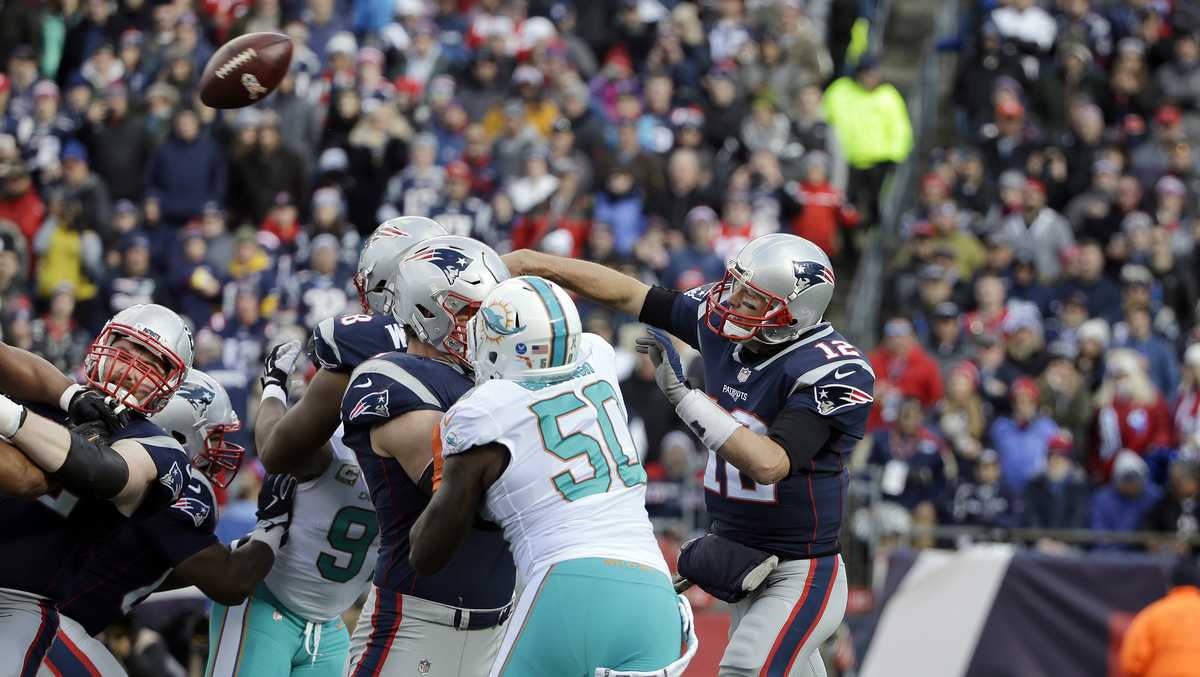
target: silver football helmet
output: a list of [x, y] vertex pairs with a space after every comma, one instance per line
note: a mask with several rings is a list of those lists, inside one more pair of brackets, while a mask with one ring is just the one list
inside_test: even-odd
[[392, 283], [395, 302], [392, 306], [393, 317], [420, 340], [457, 359], [460, 363], [469, 368], [470, 364], [467, 354], [466, 324], [478, 310], [483, 299], [497, 285], [511, 276], [496, 251], [481, 242], [461, 236], [441, 236], [426, 241], [408, 251], [402, 258]]
[[225, 441], [225, 434], [239, 430], [241, 423], [224, 388], [209, 375], [197, 369], [190, 369], [183, 384], [163, 409], [151, 417], [151, 421], [181, 442], [197, 468], [216, 486], [224, 488], [231, 483], [239, 470], [245, 449], [239, 445]]
[[354, 281], [363, 312], [367, 314], [388, 314], [394, 301], [388, 284], [402, 255], [413, 246], [431, 238], [448, 234], [442, 226], [430, 219], [418, 216], [405, 216], [391, 219], [379, 225], [368, 238], [361, 252]]
[[821, 321], [833, 295], [836, 283], [831, 263], [822, 249], [804, 238], [789, 234], [777, 233], [758, 237], [744, 246], [737, 256], [729, 261], [723, 279], [708, 291], [706, 319], [709, 328], [722, 337], [736, 341], [754, 340], [768, 344], [779, 344], [793, 340], [805, 330]]
[[152, 414], [164, 408], [183, 382], [193, 361], [194, 343], [192, 333], [183, 319], [172, 310], [158, 304], [136, 304], [114, 315], [105, 325], [88, 350], [84, 365], [89, 384], [126, 407], [144, 414]]

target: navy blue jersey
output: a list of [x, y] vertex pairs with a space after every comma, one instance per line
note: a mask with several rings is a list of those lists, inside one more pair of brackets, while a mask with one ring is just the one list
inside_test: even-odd
[[427, 216], [432, 208], [439, 200], [444, 182], [444, 170], [436, 166], [426, 169], [411, 166], [389, 179], [385, 190], [384, 203], [391, 206], [400, 214], [412, 216]]
[[216, 499], [209, 481], [197, 472], [192, 472], [187, 485], [177, 500], [165, 509], [130, 519], [108, 539], [89, 553], [68, 599], [60, 608], [61, 612], [83, 625], [89, 634], [95, 635], [123, 615], [159, 587], [174, 567], [217, 542], [214, 532], [218, 517]]
[[445, 228], [450, 234], [473, 238], [486, 242], [494, 242], [496, 236], [492, 221], [492, 211], [488, 203], [475, 196], [470, 196], [463, 200], [444, 199], [431, 209], [430, 217]]
[[[53, 600], [64, 600], [72, 589], [90, 551], [107, 539], [128, 521], [111, 502], [80, 498], [64, 490], [53, 496], [43, 496], [37, 499], [0, 498], [0, 523], [5, 524], [0, 539], [0, 588], [9, 588], [41, 595]], [[169, 506], [178, 499], [186, 484], [190, 469], [188, 457], [176, 441], [157, 426], [144, 418], [135, 415], [126, 426], [109, 438], [110, 444], [125, 439], [137, 441], [147, 450], [155, 464], [158, 478], [149, 488], [141, 504], [131, 519], [139, 519]]]
[[304, 270], [296, 274], [288, 305], [298, 312], [298, 318], [303, 326], [313, 328], [322, 320], [336, 316], [358, 306], [357, 297], [348, 275], [341, 270], [332, 275], [324, 275], [311, 270]]
[[396, 460], [379, 456], [371, 448], [370, 429], [404, 413], [422, 410], [445, 411], [474, 384], [468, 377], [447, 363], [395, 351], [366, 361], [355, 370], [342, 402], [343, 442], [356, 453], [375, 506], [381, 532], [381, 548], [373, 582], [381, 588], [457, 607], [489, 610], [507, 605], [511, 598], [516, 570], [501, 531], [472, 530], [450, 563], [435, 576], [418, 578], [409, 563], [409, 531], [429, 500], [414, 483]]
[[349, 374], [361, 363], [378, 354], [405, 350], [404, 329], [389, 315], [352, 314], [328, 318], [318, 323], [313, 332], [313, 361], [325, 370]]
[[873, 396], [874, 374], [862, 354], [828, 323], [820, 323], [780, 350], [758, 357], [742, 345], [722, 338], [707, 327], [705, 313], [707, 285], [676, 296], [670, 319], [659, 325], [701, 352], [706, 393], [752, 431], [765, 435], [780, 412], [801, 407], [826, 419], [832, 434], [805, 467], [793, 468], [789, 476], [775, 485], [758, 485], [711, 451], [705, 473], [706, 503], [716, 533], [753, 547], [789, 557], [817, 557], [837, 552], [848, 478], [845, 464], [856, 443], [863, 438]]

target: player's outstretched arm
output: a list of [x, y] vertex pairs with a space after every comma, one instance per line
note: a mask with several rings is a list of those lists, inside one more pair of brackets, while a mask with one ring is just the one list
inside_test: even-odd
[[270, 571], [275, 559], [275, 554], [271, 547], [257, 540], [252, 540], [233, 550], [221, 543], [213, 544], [180, 563], [174, 570], [171, 577], [159, 590], [193, 585], [215, 602], [228, 606], [234, 606], [243, 602]]
[[555, 256], [529, 250], [517, 250], [502, 257], [512, 275], [534, 275], [556, 282], [570, 291], [615, 310], [621, 311], [636, 317], [640, 314], [650, 286], [634, 278], [604, 266], [586, 261]]
[[275, 347], [266, 358], [262, 376], [263, 392], [262, 401], [255, 420], [254, 432], [259, 458], [268, 472], [292, 474], [304, 480], [321, 475], [333, 457], [326, 444], [340, 423], [340, 404], [350, 376], [319, 369], [299, 401], [289, 409], [286, 405], [288, 378], [299, 355], [299, 342], [290, 342]]
[[498, 444], [487, 444], [444, 458], [440, 484], [429, 504], [410, 530], [410, 562], [418, 574], [424, 576], [431, 575], [442, 569], [450, 560], [472, 527], [481, 502], [487, 490], [503, 472], [508, 453], [506, 448]]
[[125, 423], [122, 416], [115, 413], [101, 394], [74, 383], [46, 360], [35, 354], [0, 342], [0, 391], [16, 399], [59, 407], [70, 414], [76, 424], [100, 420], [113, 431]]
[[6, 397], [0, 396], [0, 437], [6, 438], [44, 472], [49, 479], [77, 495], [112, 501], [123, 514], [130, 515], [138, 506], [157, 477], [157, 468], [148, 451], [139, 443], [130, 439], [119, 440], [110, 446], [95, 428], [82, 427], [71, 430], [31, 412]]

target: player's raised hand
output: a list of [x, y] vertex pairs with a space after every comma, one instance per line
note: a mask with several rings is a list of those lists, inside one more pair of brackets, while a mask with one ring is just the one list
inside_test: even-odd
[[258, 499], [258, 508], [256, 512], [257, 523], [256, 528], [268, 531], [279, 528], [284, 529], [284, 539], [281, 543], [286, 541], [286, 530], [290, 525], [294, 503], [297, 483], [293, 476], [286, 474], [269, 474], [264, 477]]
[[675, 348], [669, 335], [660, 329], [648, 328], [648, 336], [636, 339], [636, 351], [648, 355], [655, 367], [655, 380], [661, 390], [673, 406], [677, 405], [690, 390], [686, 382], [679, 354]]
[[301, 353], [301, 343], [297, 341], [288, 341], [277, 345], [270, 351], [264, 361], [263, 371], [260, 380], [264, 390], [269, 386], [276, 386], [280, 388], [286, 393], [288, 380]]

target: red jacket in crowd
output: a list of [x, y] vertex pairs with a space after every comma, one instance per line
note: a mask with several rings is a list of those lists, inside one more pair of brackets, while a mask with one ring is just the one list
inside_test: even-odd
[[1170, 413], [1164, 399], [1160, 396], [1150, 405], [1141, 404], [1126, 398], [1115, 397], [1112, 404], [1100, 408], [1093, 426], [1092, 441], [1091, 467], [1099, 481], [1107, 482], [1111, 475], [1113, 461], [1121, 449], [1129, 449], [1140, 455], [1145, 455], [1160, 447], [1170, 447], [1174, 434]]
[[859, 214], [852, 204], [846, 202], [843, 195], [831, 184], [827, 182], [820, 183], [796, 182], [790, 186], [791, 197], [801, 206], [801, 210], [792, 220], [792, 230], [794, 234], [805, 238], [816, 244], [832, 258], [838, 251], [837, 233], [843, 228], [856, 226], [859, 221]]
[[943, 396], [943, 381], [937, 364], [919, 345], [914, 345], [906, 355], [898, 355], [883, 347], [878, 348], [869, 355], [869, 360], [876, 377], [876, 405], [872, 408], [868, 421], [868, 430], [874, 430], [884, 423], [893, 421], [901, 399], [910, 397], [919, 399], [927, 410], [936, 404]]

